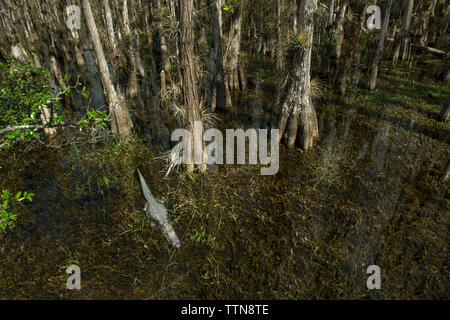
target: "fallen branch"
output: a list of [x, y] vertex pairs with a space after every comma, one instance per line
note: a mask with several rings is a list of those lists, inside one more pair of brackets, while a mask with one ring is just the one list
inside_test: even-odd
[[419, 48], [434, 54], [442, 56], [447, 56], [447, 53], [441, 50], [434, 48], [421, 45], [415, 44], [411, 44], [412, 48], [413, 47]]
[[13, 126], [9, 126], [1, 130], [0, 131], [0, 135], [3, 135], [7, 133], [19, 130], [32, 129], [46, 129], [57, 128], [62, 127], [69, 126], [72, 124], [66, 123], [57, 123], [59, 124], [47, 125], [23, 125]]

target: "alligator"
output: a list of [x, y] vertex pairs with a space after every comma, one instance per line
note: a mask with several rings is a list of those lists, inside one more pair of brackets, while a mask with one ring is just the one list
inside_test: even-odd
[[153, 220], [160, 226], [163, 233], [166, 238], [174, 247], [178, 248], [181, 246], [179, 238], [175, 232], [173, 227], [169, 220], [168, 212], [164, 205], [164, 201], [155, 199], [150, 190], [145, 179], [139, 170], [137, 170], [140, 180], [141, 186], [146, 202], [144, 209], [144, 212], [147, 212], [147, 217], [151, 220]]

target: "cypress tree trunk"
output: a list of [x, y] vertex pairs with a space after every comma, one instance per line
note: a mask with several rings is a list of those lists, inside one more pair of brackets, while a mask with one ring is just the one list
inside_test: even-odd
[[422, 46], [427, 46], [428, 44], [428, 39], [430, 27], [430, 22], [431, 24], [432, 19], [434, 19], [435, 11], [437, 3], [437, 0], [433, 0], [428, 9], [427, 12], [428, 13], [423, 23], [422, 29], [422, 33], [419, 42]]
[[389, 24], [390, 14], [393, 0], [389, 0], [388, 6], [386, 10], [379, 42], [375, 55], [372, 61], [370, 75], [368, 85], [369, 90], [373, 90], [376, 88], [376, 84], [378, 76], [379, 68], [379, 64], [381, 60], [385, 42], [386, 38], [387, 29]]
[[217, 108], [222, 111], [224, 111], [226, 107], [226, 97], [225, 78], [223, 60], [223, 56], [222, 41], [223, 37], [222, 26], [221, 1], [217, 1], [212, 5], [213, 17], [213, 37], [214, 41], [213, 64], [212, 95], [211, 110], [214, 112]]
[[105, 12], [105, 17], [108, 34], [108, 35], [112, 47], [114, 51], [117, 48], [116, 41], [114, 29], [114, 25], [112, 19], [112, 15], [108, 0], [102, 0], [102, 4]]
[[240, 60], [241, 38], [242, 21], [243, 13], [243, 7], [242, 5], [236, 10], [240, 10], [233, 19], [231, 25], [229, 33], [229, 42], [227, 50], [227, 54], [225, 59], [226, 73], [226, 77], [227, 105], [231, 104], [231, 100], [230, 91], [235, 90], [245, 89], [246, 83], [245, 75], [242, 68], [239, 66]]
[[410, 27], [413, 8], [414, 4], [414, 0], [405, 0], [405, 4], [403, 16], [402, 21], [402, 33], [397, 39], [394, 45], [392, 56], [393, 63], [396, 63], [401, 56], [402, 61], [406, 60], [408, 56], [409, 47], [410, 43]]
[[365, 16], [366, 7], [364, 6], [361, 13], [360, 18], [354, 29], [352, 37], [349, 41], [347, 52], [343, 59], [343, 63], [340, 65], [336, 79], [336, 85], [340, 94], [345, 95], [350, 76], [354, 58], [356, 53], [359, 40], [362, 33], [362, 25], [365, 21], [366, 14]]
[[277, 0], [276, 6], [276, 10], [277, 14], [276, 13], [277, 33], [276, 56], [276, 65], [278, 70], [282, 70], [284, 67], [283, 55], [282, 48], [282, 40], [281, 21], [281, 17], [282, 5], [281, 0]]
[[291, 148], [294, 147], [298, 135], [301, 147], [305, 150], [313, 147], [313, 139], [318, 136], [318, 126], [316, 112], [311, 99], [311, 85], [310, 81], [311, 59], [313, 42], [314, 24], [314, 13], [317, 8], [317, 0], [302, 0], [300, 5], [299, 26], [308, 37], [308, 40], [305, 48], [298, 52], [297, 57], [293, 63], [293, 70], [291, 74], [292, 81], [289, 82], [287, 90], [286, 97], [282, 106], [282, 114], [279, 122], [280, 140], [286, 131], [287, 135], [287, 146]]
[[90, 5], [89, 0], [82, 0], [82, 4], [85, 17], [94, 48], [97, 59], [102, 82], [104, 88], [106, 93], [110, 113], [112, 119], [111, 128], [113, 133], [123, 137], [129, 136], [131, 134], [132, 122], [124, 99], [118, 95], [112, 82], [103, 49]]
[[340, 59], [342, 50], [342, 45], [344, 38], [344, 20], [347, 9], [348, 4], [348, 0], [347, 0], [342, 3], [340, 10], [337, 15], [336, 19], [331, 19], [331, 15], [335, 15], [332, 11], [330, 7], [330, 21], [333, 20], [333, 22], [327, 26], [326, 35], [327, 38], [324, 42], [323, 50], [321, 55], [321, 59], [320, 74], [322, 78], [333, 78], [329, 76], [335, 74], [339, 59]]
[[135, 50], [133, 42], [133, 36], [131, 32], [129, 19], [128, 6], [128, 0], [123, 0], [123, 16], [124, 28], [126, 39], [129, 43], [128, 55], [130, 64], [129, 68], [128, 93], [129, 97], [132, 98], [136, 97], [138, 93], [137, 71], [136, 56]]
[[[159, 37], [161, 55], [162, 65], [161, 75], [162, 75], [165, 81], [166, 77], [171, 83], [173, 81], [172, 80], [170, 72], [170, 65], [171, 67], [169, 56], [167, 44], [166, 39], [163, 28], [162, 19], [163, 18], [159, 17], [158, 25]], [[161, 13], [162, 8], [161, 4], [161, 0], [156, 0], [156, 7], [159, 11]], [[163, 85], [161, 85], [161, 90], [164, 90]]]
[[[193, 1], [180, 0], [180, 49], [182, 76], [185, 113], [187, 117], [188, 127], [191, 134], [191, 159], [188, 169], [190, 172], [194, 171], [194, 160], [193, 156], [195, 147], [198, 151], [202, 149], [202, 141], [194, 141], [194, 123], [197, 121], [201, 121], [201, 108], [198, 95], [197, 79], [194, 62], [194, 34], [193, 11]], [[202, 171], [206, 171], [206, 164], [199, 164], [199, 166]], [[203, 128], [200, 133], [203, 135]]]

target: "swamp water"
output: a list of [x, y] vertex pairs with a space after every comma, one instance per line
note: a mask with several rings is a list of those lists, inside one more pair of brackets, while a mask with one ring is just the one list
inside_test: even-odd
[[[37, 195], [32, 203], [17, 210], [20, 217], [16, 227], [0, 240], [0, 298], [133, 299], [321, 299], [448, 298], [448, 234], [449, 206], [448, 183], [440, 182], [438, 175], [448, 156], [449, 130], [438, 126], [411, 103], [400, 103], [390, 88], [394, 78], [382, 77], [377, 101], [364, 100], [363, 93], [356, 91], [352, 99], [330, 103], [317, 102], [320, 136], [314, 149], [306, 153], [299, 150], [280, 149], [280, 170], [276, 176], [260, 176], [258, 166], [221, 166], [205, 175], [191, 176], [181, 173], [163, 181], [165, 162], [155, 157], [168, 147], [169, 134], [151, 128], [163, 127], [153, 111], [145, 118], [154, 121], [143, 133], [153, 132], [152, 141], [134, 139], [114, 147], [106, 146], [97, 152], [94, 147], [66, 145], [56, 149], [44, 147], [21, 153], [20, 158], [11, 151], [2, 161], [0, 187], [31, 191]], [[258, 76], [247, 92], [235, 97], [235, 106], [225, 120], [230, 128], [276, 128], [278, 120], [275, 89], [266, 86]], [[135, 170], [140, 167], [154, 195], [165, 200], [182, 244], [180, 249], [172, 249], [158, 228], [152, 228], [142, 212], [143, 200]], [[80, 265], [82, 278], [81, 291], [66, 291], [66, 268], [72, 264]], [[379, 265], [382, 273], [382, 290], [368, 290], [366, 269], [369, 265]]]

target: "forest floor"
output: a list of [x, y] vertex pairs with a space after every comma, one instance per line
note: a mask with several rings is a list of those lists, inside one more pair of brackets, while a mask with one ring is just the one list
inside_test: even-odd
[[[0, 189], [32, 191], [36, 196], [33, 202], [17, 209], [19, 217], [15, 227], [0, 239], [0, 299], [336, 299], [449, 299], [448, 239], [449, 203], [448, 184], [439, 180], [439, 174], [448, 157], [450, 125], [438, 121], [440, 103], [450, 92], [449, 87], [434, 81], [418, 67], [414, 72], [384, 65], [376, 92], [371, 93], [361, 89], [352, 89], [347, 98], [337, 98], [331, 95], [316, 102], [321, 136], [313, 151], [281, 150], [279, 174], [272, 176], [260, 176], [260, 166], [222, 166], [205, 174], [189, 175], [183, 171], [162, 181], [166, 164], [161, 158], [161, 146], [138, 136], [119, 143], [61, 144], [56, 147], [19, 147], [0, 155]], [[251, 87], [241, 100], [244, 105], [234, 106], [227, 124], [245, 127], [272, 124], [276, 118], [276, 97], [265, 88], [263, 79], [262, 93]], [[135, 168], [140, 168], [154, 194], [165, 201], [182, 244], [180, 249], [172, 249], [158, 228], [152, 228], [141, 210], [144, 204]], [[79, 265], [82, 273], [82, 290], [76, 291], [65, 290], [67, 265]], [[382, 290], [371, 290], [366, 287], [367, 267], [374, 264], [380, 266], [382, 273]]]

